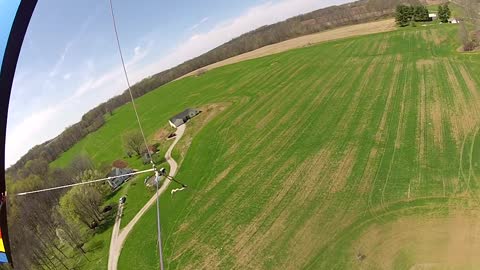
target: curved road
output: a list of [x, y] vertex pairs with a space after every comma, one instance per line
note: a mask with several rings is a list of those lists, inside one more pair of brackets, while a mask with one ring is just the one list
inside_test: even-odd
[[[168, 187], [171, 181], [165, 178], [165, 182], [158, 191], [143, 207], [127, 225], [121, 231], [120, 228], [121, 219], [123, 208], [123, 204], [119, 205], [119, 207], [116, 218], [112, 233], [111, 241], [110, 245], [108, 265], [108, 270], [117, 270], [118, 261], [122, 247], [128, 235], [134, 226], [145, 213], [156, 201], [157, 196], [160, 196]], [[174, 141], [167, 151], [165, 155], [166, 160], [170, 166], [169, 176], [174, 177], [176, 174], [178, 169], [178, 165], [176, 161], [171, 157], [172, 150], [183, 135], [186, 127], [185, 124], [177, 128], [176, 137]]]

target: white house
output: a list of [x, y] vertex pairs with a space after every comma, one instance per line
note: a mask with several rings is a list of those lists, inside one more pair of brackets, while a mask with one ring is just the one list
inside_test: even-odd
[[429, 19], [432, 20], [432, 21], [437, 19], [437, 14], [435, 13], [430, 13], [429, 15]]

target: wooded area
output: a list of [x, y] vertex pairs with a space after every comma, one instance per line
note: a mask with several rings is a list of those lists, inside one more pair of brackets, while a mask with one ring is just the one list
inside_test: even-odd
[[[412, 6], [414, 5], [402, 5], [397, 5], [396, 11], [395, 18], [398, 25], [402, 27], [409, 25], [415, 26], [414, 22], [421, 22], [432, 21], [429, 15], [430, 14], [428, 9], [426, 6], [420, 5]], [[436, 14], [441, 23], [448, 23], [451, 13], [448, 3], [438, 6], [438, 12]]]

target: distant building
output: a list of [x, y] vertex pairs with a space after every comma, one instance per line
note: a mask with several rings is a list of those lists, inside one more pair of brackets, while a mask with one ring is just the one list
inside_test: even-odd
[[176, 128], [184, 124], [189, 120], [199, 114], [201, 112], [198, 110], [189, 108], [184, 111], [176, 115], [169, 120], [169, 124], [174, 128]]
[[113, 178], [108, 180], [108, 182], [112, 188], [112, 189], [116, 189], [120, 186], [127, 180], [132, 176], [125, 176], [123, 175], [128, 174], [134, 172], [132, 169], [126, 168], [118, 168], [114, 167], [111, 172], [106, 176], [109, 177], [113, 177]]
[[459, 23], [459, 20], [455, 18], [450, 18], [448, 21], [450, 22], [448, 23], [457, 24]]
[[437, 14], [435, 13], [430, 13], [429, 15], [429, 19], [432, 20], [432, 21], [437, 19]]

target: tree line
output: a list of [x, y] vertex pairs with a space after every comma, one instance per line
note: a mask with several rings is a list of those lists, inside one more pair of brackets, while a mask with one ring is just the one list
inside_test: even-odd
[[[429, 11], [427, 7], [423, 5], [407, 5], [401, 4], [396, 7], [395, 17], [396, 21], [399, 26], [403, 27], [407, 26], [411, 24], [414, 25], [414, 22], [424, 22], [433, 20], [429, 15]], [[439, 20], [444, 23], [447, 23], [451, 15], [451, 12], [448, 3], [439, 6], [437, 15]]]
[[[68, 261], [77, 256], [84, 256], [88, 259], [84, 244], [91, 235], [104, 229], [107, 225], [106, 220], [114, 218], [113, 210], [105, 213], [101, 208], [106, 196], [110, 191], [108, 183], [98, 183], [61, 190], [56, 190], [45, 193], [40, 193], [23, 196], [9, 196], [8, 203], [8, 217], [12, 252], [16, 269], [72, 269]], [[95, 168], [92, 161], [87, 156], [77, 156], [67, 168], [50, 168], [46, 162], [41, 160], [29, 161], [28, 166], [29, 173], [26, 178], [14, 180], [10, 175], [6, 175], [8, 194], [14, 194], [19, 192], [75, 183], [99, 177], [103, 174]], [[9, 268], [5, 265], [0, 268], [7, 269]]]

